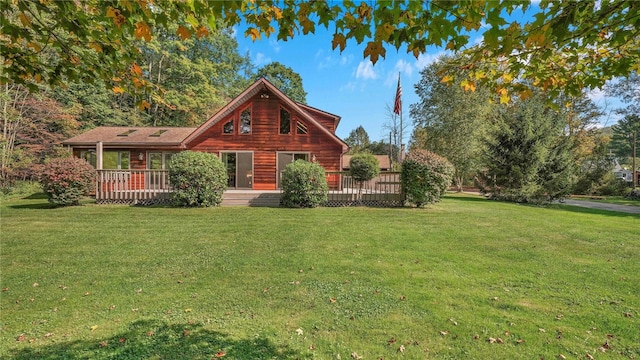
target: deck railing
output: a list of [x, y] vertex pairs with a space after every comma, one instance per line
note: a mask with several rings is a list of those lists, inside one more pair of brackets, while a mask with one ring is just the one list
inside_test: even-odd
[[[167, 170], [97, 170], [98, 177], [95, 192], [97, 203], [142, 204], [163, 203], [168, 202], [172, 191]], [[344, 206], [355, 206], [359, 205], [389, 207], [402, 206], [405, 198], [400, 190], [399, 172], [383, 172], [374, 179], [361, 183], [355, 181], [348, 172], [326, 172], [326, 177], [330, 188], [326, 205], [331, 207]]]
[[96, 203], [160, 203], [168, 200], [171, 192], [171, 188], [167, 170], [97, 170], [96, 199]]
[[350, 173], [346, 171], [340, 172], [326, 172], [327, 180], [330, 188], [328, 196], [328, 201], [326, 205], [334, 207], [341, 206], [355, 206], [359, 205], [387, 207], [402, 206], [404, 203], [404, 196], [402, 193], [400, 185], [400, 172], [381, 172], [378, 176], [371, 180], [361, 183], [354, 180]]

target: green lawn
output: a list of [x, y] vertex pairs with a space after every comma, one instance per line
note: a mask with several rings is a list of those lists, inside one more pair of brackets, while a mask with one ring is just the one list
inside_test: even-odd
[[627, 199], [621, 196], [616, 196], [596, 197], [581, 196], [577, 197], [572, 197], [572, 199], [577, 200], [581, 200], [601, 202], [621, 205], [640, 206], [640, 200], [633, 200]]
[[87, 205], [73, 208], [50, 208], [43, 199], [7, 200], [0, 206], [1, 228], [0, 359], [210, 359], [220, 357], [227, 359], [389, 359], [403, 357], [409, 359], [557, 359], [561, 354], [567, 358], [625, 359], [640, 358], [640, 216], [560, 206], [543, 208], [488, 201], [475, 196], [452, 195], [428, 209], [323, 208], [303, 210], [243, 207], [204, 209], [185, 209]]

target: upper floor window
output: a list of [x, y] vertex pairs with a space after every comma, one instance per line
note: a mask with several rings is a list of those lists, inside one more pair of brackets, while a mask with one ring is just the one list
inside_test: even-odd
[[234, 130], [233, 118], [231, 119], [223, 125], [223, 134], [233, 134]]
[[251, 110], [252, 109], [248, 108], [244, 110], [243, 110], [240, 115], [240, 133], [243, 134], [250, 134], [251, 132]]
[[303, 123], [299, 121], [297, 121], [296, 124], [296, 133], [300, 135], [303, 135], [308, 134], [308, 127]]
[[280, 122], [279, 133], [282, 134], [290, 134], [291, 132], [291, 124], [290, 113], [284, 109], [280, 107]]

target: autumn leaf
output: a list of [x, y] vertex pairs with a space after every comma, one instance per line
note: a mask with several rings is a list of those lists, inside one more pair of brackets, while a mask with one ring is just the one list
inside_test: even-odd
[[303, 335], [304, 332], [303, 331], [301, 328], [299, 328], [295, 330], [296, 334], [299, 336]]
[[382, 46], [380, 42], [372, 41], [368, 42], [367, 46], [364, 51], [364, 55], [365, 57], [369, 57], [372, 63], [375, 64], [378, 60], [379, 56], [385, 57], [386, 53], [386, 49]]
[[445, 75], [440, 81], [440, 83], [449, 83], [453, 81], [453, 77], [450, 75]]
[[248, 28], [245, 32], [245, 36], [250, 37], [251, 37], [252, 41], [256, 41], [256, 40], [261, 38], [261, 34], [259, 30], [255, 28], [251, 27], [252, 28]]
[[98, 325], [94, 325], [90, 327], [91, 332], [92, 331], [95, 331], [98, 327]]
[[333, 37], [332, 44], [332, 49], [335, 50], [339, 45], [340, 49], [340, 53], [341, 52], [345, 49], [346, 45], [346, 39], [344, 35], [339, 33], [335, 33]]
[[221, 351], [217, 352], [214, 356], [214, 358], [220, 358], [226, 356], [226, 353], [224, 351]]
[[199, 39], [203, 37], [205, 37], [209, 35], [209, 31], [208, 30], [205, 26], [201, 26], [197, 31], [196, 33], [196, 37]]
[[363, 357], [359, 355], [355, 352], [352, 352], [351, 355], [352, 358], [356, 360], [362, 359]]
[[136, 38], [139, 39], [144, 38], [147, 43], [151, 40], [151, 31], [147, 23], [143, 21], [140, 21], [135, 24], [136, 28], [134, 33]]
[[180, 36], [181, 40], [185, 40], [192, 36], [190, 30], [185, 27], [181, 26], [178, 26], [177, 34]]
[[337, 300], [334, 298], [332, 297], [328, 300], [330, 300], [330, 303], [335, 303]]

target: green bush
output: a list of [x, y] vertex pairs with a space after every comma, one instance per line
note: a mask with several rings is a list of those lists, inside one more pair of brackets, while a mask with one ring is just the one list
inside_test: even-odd
[[378, 176], [380, 172], [378, 159], [376, 159], [374, 155], [367, 153], [360, 153], [355, 155], [350, 159], [349, 170], [350, 174], [356, 182], [365, 182], [370, 180]]
[[408, 202], [414, 204], [418, 207], [422, 207], [427, 204], [431, 204], [439, 201], [451, 184], [454, 172], [454, 167], [447, 159], [429, 151], [418, 149], [410, 152], [402, 163], [400, 176], [401, 186]]
[[328, 186], [324, 169], [320, 165], [302, 160], [297, 160], [286, 166], [282, 176], [281, 188], [282, 186], [281, 205], [288, 207], [296, 207], [313, 208], [324, 204], [328, 199]]
[[228, 179], [226, 169], [219, 157], [214, 154], [208, 153], [189, 151], [185, 151], [172, 156], [169, 171], [169, 176], [170, 182], [173, 188], [172, 199], [174, 206], [189, 207], [201, 207], [218, 206], [222, 201], [223, 194], [227, 187], [227, 183]]
[[42, 168], [39, 178], [40, 183], [50, 203], [63, 206], [78, 205], [81, 198], [94, 189], [96, 177], [96, 172], [89, 163], [82, 159], [71, 157], [66, 158], [58, 158], [52, 160]]

